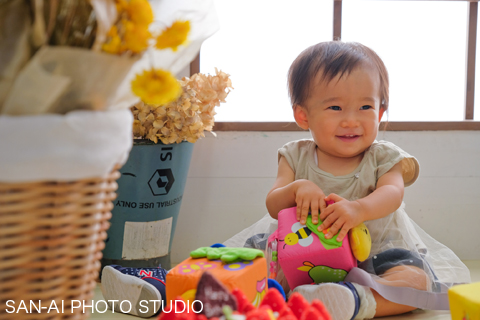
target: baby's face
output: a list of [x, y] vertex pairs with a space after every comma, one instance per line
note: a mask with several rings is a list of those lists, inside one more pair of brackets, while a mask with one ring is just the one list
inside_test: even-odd
[[380, 117], [383, 113], [380, 109], [380, 78], [378, 72], [373, 68], [361, 65], [353, 70], [350, 74], [339, 78], [338, 76], [328, 83], [320, 80], [321, 74], [314, 79], [314, 85], [304, 107], [301, 108], [305, 113], [307, 127], [310, 131], [320, 151], [334, 157], [348, 158], [360, 155], [373, 143], [377, 135]]

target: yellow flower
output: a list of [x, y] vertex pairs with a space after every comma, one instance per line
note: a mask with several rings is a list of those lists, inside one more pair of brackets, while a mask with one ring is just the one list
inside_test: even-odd
[[119, 36], [114, 36], [116, 37], [112, 37], [108, 43], [103, 44], [102, 48], [103, 50], [104, 51], [111, 54], [117, 54], [121, 52], [121, 41]]
[[116, 21], [107, 34], [108, 38], [102, 49], [106, 52], [114, 54], [122, 54], [129, 50], [133, 54], [138, 54], [147, 49], [153, 40], [152, 35], [149, 30], [149, 26], [153, 21], [154, 18], [152, 9], [148, 0], [115, 0], [118, 17]]
[[190, 30], [190, 21], [175, 21], [172, 25], [166, 29], [157, 37], [156, 42], [156, 48], [161, 49], [171, 48], [173, 51], [177, 51], [178, 46], [182, 45], [187, 39], [188, 34]]
[[152, 23], [154, 18], [152, 8], [147, 0], [130, 0], [127, 6], [126, 5], [126, 10], [131, 20], [134, 24], [139, 25], [147, 26]]
[[108, 38], [109, 36], [109, 41], [103, 44], [102, 48], [105, 52], [113, 54], [117, 54], [121, 52], [121, 40], [118, 34], [117, 26], [113, 25], [107, 34]]
[[115, 0], [116, 9], [118, 13], [120, 13], [126, 10], [128, 4], [126, 0]]
[[136, 25], [129, 21], [122, 21], [125, 29], [124, 41], [125, 41], [124, 45], [124, 49], [132, 51], [134, 53], [140, 53], [148, 48], [148, 42], [151, 37], [151, 33], [148, 30], [148, 25]]
[[161, 69], [154, 69], [150, 70], [146, 70], [141, 74], [137, 74], [135, 79], [132, 82], [132, 89], [133, 93], [141, 98], [144, 103], [155, 105], [162, 105], [176, 100], [182, 94], [182, 89], [176, 78], [169, 72]]

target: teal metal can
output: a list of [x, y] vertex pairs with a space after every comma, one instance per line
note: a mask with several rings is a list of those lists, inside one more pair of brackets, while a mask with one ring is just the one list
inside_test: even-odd
[[160, 265], [167, 270], [171, 268], [170, 254], [172, 241], [182, 201], [194, 144], [187, 142], [165, 145], [160, 143], [155, 144], [147, 139], [135, 142], [125, 165], [120, 169], [121, 175], [118, 181], [117, 197], [113, 202], [114, 206], [112, 213], [111, 223], [103, 252], [102, 265], [118, 264], [129, 267], [156, 267]]

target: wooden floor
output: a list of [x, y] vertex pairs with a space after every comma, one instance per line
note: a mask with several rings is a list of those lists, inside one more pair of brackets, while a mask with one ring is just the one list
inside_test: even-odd
[[[451, 320], [450, 313], [447, 311], [428, 311], [418, 310], [413, 312], [402, 315], [390, 317], [385, 317], [381, 320], [446, 320]], [[102, 314], [92, 314], [89, 319], [101, 319], [106, 320], [121, 319], [128, 319], [132, 320], [141, 318], [138, 317], [116, 313], [112, 313], [110, 309], [108, 311]], [[480, 261], [464, 261], [467, 266], [471, 272], [472, 282], [480, 282]], [[103, 298], [100, 288], [100, 285], [98, 285], [95, 291], [94, 301], [102, 300]], [[150, 319], [155, 319], [158, 317], [153, 317]]]

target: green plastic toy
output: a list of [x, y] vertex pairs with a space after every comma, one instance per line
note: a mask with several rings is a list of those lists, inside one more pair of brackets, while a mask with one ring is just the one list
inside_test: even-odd
[[228, 263], [237, 261], [242, 260], [253, 260], [258, 257], [265, 257], [262, 251], [257, 249], [245, 248], [217, 247], [219, 248], [209, 247], [201, 247], [189, 253], [192, 258], [206, 258], [210, 260], [217, 260], [219, 259], [223, 262]]

